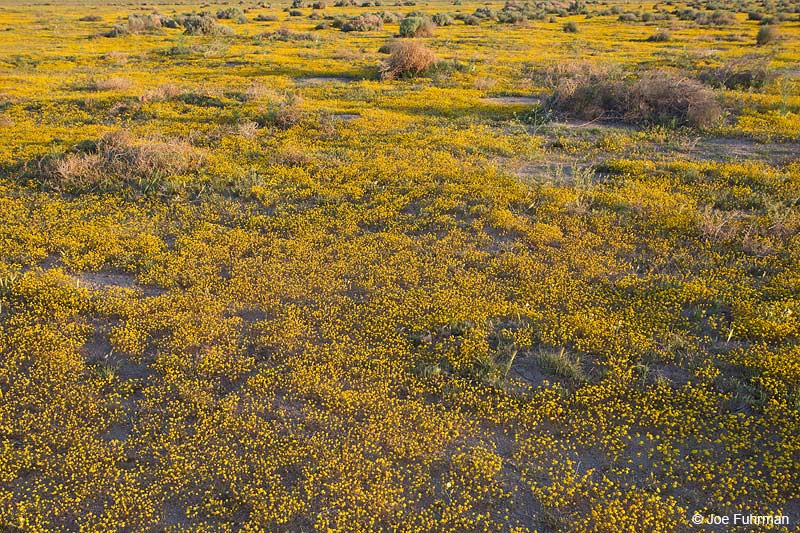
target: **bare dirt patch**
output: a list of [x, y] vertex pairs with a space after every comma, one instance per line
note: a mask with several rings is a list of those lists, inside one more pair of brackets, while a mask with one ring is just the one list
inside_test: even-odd
[[353, 81], [352, 79], [340, 76], [331, 76], [329, 77], [308, 77], [296, 79], [295, 82], [296, 86], [300, 87], [315, 86], [327, 84], [342, 83], [349, 83]]
[[748, 139], [728, 138], [716, 138], [712, 137], [700, 139], [689, 151], [690, 154], [701, 159], [718, 160], [756, 160], [767, 161], [773, 164], [781, 164], [800, 159], [800, 143], [762, 143]]
[[139, 284], [134, 275], [129, 273], [119, 272], [100, 271], [98, 272], [86, 272], [80, 273], [75, 276], [80, 285], [95, 290], [106, 291], [113, 288], [118, 288], [133, 289], [143, 293], [146, 296], [154, 296], [165, 293], [164, 289], [158, 287]]
[[540, 104], [543, 99], [539, 97], [521, 96], [498, 96], [494, 97], [487, 97], [482, 99], [484, 102], [493, 104], [506, 105], [529, 105], [531, 106]]

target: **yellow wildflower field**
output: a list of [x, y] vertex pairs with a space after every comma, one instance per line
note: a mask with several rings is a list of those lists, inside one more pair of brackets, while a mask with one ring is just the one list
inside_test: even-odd
[[800, 518], [800, 9], [796, 0], [707, 0], [623, 3], [601, 1], [344, 0], [214, 3], [0, 1], [0, 532], [614, 532], [795, 531]]

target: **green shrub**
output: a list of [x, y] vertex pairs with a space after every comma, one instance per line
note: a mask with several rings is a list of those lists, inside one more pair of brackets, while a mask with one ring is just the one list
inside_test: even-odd
[[380, 30], [383, 26], [383, 19], [379, 16], [375, 14], [363, 14], [358, 17], [349, 20], [343, 23], [341, 27], [342, 31], [346, 32], [350, 32], [354, 31], [359, 32], [373, 31]]
[[183, 17], [179, 21], [185, 29], [184, 33], [188, 35], [222, 35], [232, 33], [232, 30], [226, 26], [221, 25], [217, 23], [215, 18], [205, 13], [197, 15], [191, 15]]
[[437, 26], [451, 26], [454, 22], [453, 18], [448, 14], [442, 13], [438, 13], [433, 15], [432, 19], [433, 23]]
[[242, 24], [247, 22], [247, 19], [244, 13], [240, 8], [236, 7], [231, 7], [222, 9], [217, 12], [216, 17], [219, 19], [223, 19], [232, 20], [238, 23]]
[[427, 37], [432, 36], [435, 26], [431, 20], [420, 17], [408, 17], [400, 21], [399, 33], [401, 37]]
[[575, 33], [579, 32], [577, 24], [571, 21], [564, 24], [563, 28], [562, 28], [564, 32], [569, 33]]
[[779, 36], [779, 30], [774, 26], [769, 25], [760, 27], [756, 37], [756, 41], [757, 45], [761, 46], [773, 43], [778, 40]]
[[665, 30], [660, 30], [646, 39], [651, 42], [666, 42], [671, 40], [671, 35], [669, 31]]

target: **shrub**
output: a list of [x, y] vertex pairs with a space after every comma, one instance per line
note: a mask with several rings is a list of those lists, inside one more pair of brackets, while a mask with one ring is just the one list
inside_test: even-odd
[[647, 72], [634, 82], [625, 86], [630, 86], [630, 91], [625, 99], [627, 104], [626, 119], [630, 121], [643, 122], [670, 123], [702, 127], [711, 125], [721, 117], [722, 110], [713, 91], [695, 80], [664, 70], [656, 70]]
[[757, 45], [761, 46], [765, 45], [770, 44], [778, 40], [779, 34], [778, 29], [774, 26], [769, 25], [760, 27], [756, 37], [756, 41]]
[[379, 53], [384, 54], [391, 54], [394, 50], [397, 45], [398, 45], [399, 41], [397, 41], [393, 40], [383, 44], [378, 50]]
[[633, 123], [659, 123], [673, 125], [707, 126], [717, 121], [723, 112], [712, 90], [695, 80], [664, 70], [655, 70], [646, 72], [638, 78], [615, 76], [607, 71], [585, 63], [570, 65], [560, 65], [544, 75], [555, 87], [549, 104], [554, 110], [584, 119], [620, 120]]
[[216, 16], [218, 19], [222, 19], [233, 20], [238, 23], [242, 24], [247, 22], [247, 19], [244, 13], [240, 8], [236, 7], [231, 7], [222, 9], [217, 12]]
[[578, 27], [576, 23], [572, 21], [571, 21], [564, 24], [563, 28], [562, 28], [564, 32], [569, 33], [577, 33], [578, 31]]
[[341, 27], [342, 31], [347, 32], [356, 31], [363, 32], [380, 30], [383, 26], [383, 21], [380, 16], [373, 14], [363, 14], [358, 17], [349, 20], [343, 23]]
[[253, 18], [254, 21], [263, 22], [270, 22], [277, 21], [278, 17], [273, 15], [261, 14], [260, 14]]
[[188, 35], [221, 35], [231, 33], [231, 29], [217, 23], [215, 18], [207, 14], [201, 14], [199, 15], [191, 15], [182, 17], [179, 21], [185, 29], [184, 33]]
[[104, 20], [101, 16], [97, 15], [89, 15], [78, 18], [78, 21], [85, 22], [96, 22]]
[[402, 14], [390, 12], [382, 11], [376, 14], [381, 17], [384, 23], [393, 23], [397, 22], [403, 18]]
[[487, 20], [495, 18], [495, 13], [491, 8], [487, 7], [481, 7], [476, 9], [472, 16], [476, 17], [480, 19], [485, 19]]
[[171, 27], [170, 23], [175, 23], [170, 19], [154, 13], [149, 15], [137, 14], [133, 14], [129, 16], [126, 23], [116, 25], [110, 30], [103, 35], [107, 37], [118, 37], [127, 35], [158, 31], [163, 27]]
[[660, 30], [646, 39], [651, 42], [666, 42], [671, 40], [671, 35], [669, 31], [665, 30]]
[[774, 72], [769, 67], [769, 58], [761, 56], [748, 55], [730, 60], [715, 68], [710, 68], [701, 72], [699, 76], [700, 80], [712, 86], [733, 89], [740, 89], [761, 88], [775, 78]]
[[319, 2], [314, 2], [312, 5], [312, 9], [317, 10], [321, 10], [326, 9], [327, 5], [326, 3], [322, 1], [317, 1]]
[[409, 17], [402, 20], [400, 23], [399, 33], [401, 37], [432, 37], [435, 26], [432, 21], [426, 18], [418, 17]]
[[288, 28], [282, 27], [275, 31], [262, 33], [258, 37], [261, 39], [265, 39], [273, 41], [281, 41], [285, 42], [294, 41], [318, 41], [321, 39], [318, 35], [308, 32], [296, 32]]
[[381, 66], [381, 79], [393, 79], [417, 76], [426, 72], [436, 61], [435, 54], [421, 42], [413, 40], [411, 41], [402, 41], [395, 44], [388, 59]]
[[480, 25], [482, 19], [473, 15], [471, 15], [464, 18], [464, 23], [467, 25], [471, 25], [476, 26]]
[[451, 26], [454, 22], [453, 18], [449, 15], [444, 13], [438, 13], [433, 15], [432, 22], [437, 26]]

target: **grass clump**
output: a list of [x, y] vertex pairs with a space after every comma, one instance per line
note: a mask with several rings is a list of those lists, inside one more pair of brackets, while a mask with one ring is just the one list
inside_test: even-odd
[[300, 97], [294, 94], [290, 94], [277, 101], [270, 103], [255, 120], [256, 124], [261, 127], [269, 127], [281, 130], [286, 130], [300, 123], [306, 116], [300, 105], [302, 101]]
[[436, 55], [420, 41], [411, 40], [407, 41], [398, 42], [393, 46], [388, 59], [382, 63], [380, 71], [382, 79], [386, 80], [413, 77], [423, 74], [436, 63]]
[[184, 174], [198, 170], [201, 166], [204, 158], [201, 152], [187, 143], [175, 140], [137, 139], [124, 129], [105, 134], [96, 142], [83, 143], [73, 151], [58, 157], [43, 161], [45, 183], [56, 190], [71, 192], [93, 190], [114, 190], [126, 185], [136, 184], [144, 189], [169, 176]]
[[566, 348], [562, 347], [559, 350], [542, 348], [533, 354], [534, 358], [542, 369], [546, 372], [566, 379], [577, 384], [586, 382], [587, 378], [579, 359], [567, 352]]

